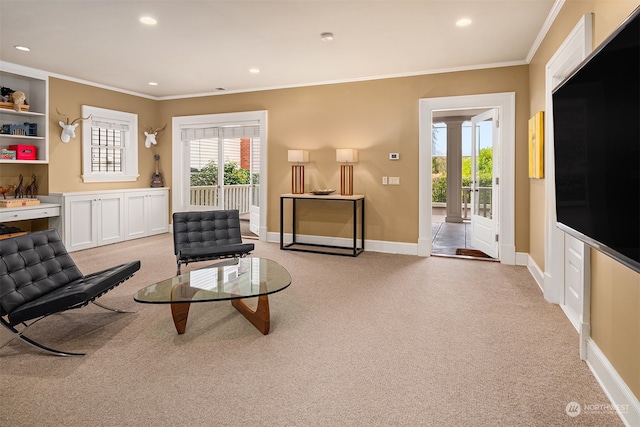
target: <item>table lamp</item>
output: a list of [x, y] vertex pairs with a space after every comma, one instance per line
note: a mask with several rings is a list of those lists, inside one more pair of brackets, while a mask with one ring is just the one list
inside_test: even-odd
[[336, 161], [345, 163], [341, 165], [340, 174], [340, 195], [353, 195], [353, 167], [350, 163], [354, 163], [358, 161], [358, 152], [354, 149], [336, 149]]
[[305, 150], [288, 150], [288, 161], [295, 163], [292, 167], [292, 181], [291, 179], [292, 187], [291, 192], [294, 194], [304, 194], [304, 165], [300, 163], [305, 163], [309, 162], [309, 152]]

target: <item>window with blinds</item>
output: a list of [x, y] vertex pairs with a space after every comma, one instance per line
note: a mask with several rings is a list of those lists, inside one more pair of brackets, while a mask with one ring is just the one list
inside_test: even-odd
[[113, 129], [104, 128], [93, 126], [91, 128], [91, 172], [122, 172], [123, 150], [124, 131]]
[[83, 115], [87, 116], [91, 113], [91, 118], [83, 127], [83, 181], [88, 182], [134, 181], [138, 178], [137, 145], [137, 115], [129, 113], [88, 106], [83, 106]]

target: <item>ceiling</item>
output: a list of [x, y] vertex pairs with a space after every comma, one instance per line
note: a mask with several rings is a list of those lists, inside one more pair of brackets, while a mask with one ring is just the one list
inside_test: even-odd
[[[158, 99], [360, 80], [526, 63], [557, 0], [386, 0], [284, 0], [187, 1], [87, 0], [0, 0], [0, 61], [42, 70], [61, 76], [115, 88]], [[138, 21], [144, 15], [157, 19], [157, 26], [147, 26]], [[322, 32], [334, 33], [333, 42], [321, 41]], [[467, 27], [456, 27], [460, 18], [472, 19]], [[15, 50], [16, 45], [29, 46], [30, 52]], [[260, 73], [250, 73], [251, 68], [258, 68]]]

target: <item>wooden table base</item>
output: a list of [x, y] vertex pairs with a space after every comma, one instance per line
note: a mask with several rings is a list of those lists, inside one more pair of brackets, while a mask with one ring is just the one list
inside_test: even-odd
[[[250, 309], [242, 299], [235, 299], [231, 300], [231, 304], [237, 310], [264, 335], [268, 335], [270, 328], [270, 316], [268, 296], [266, 295], [258, 297], [258, 303], [255, 310]], [[175, 303], [171, 304], [172, 318], [178, 334], [184, 334], [186, 327], [189, 311], [191, 303]]]
[[255, 310], [251, 310], [242, 299], [237, 299], [231, 300], [231, 304], [235, 308], [264, 335], [268, 335], [270, 328], [270, 315], [268, 298], [267, 294], [262, 296], [258, 297], [258, 303]]

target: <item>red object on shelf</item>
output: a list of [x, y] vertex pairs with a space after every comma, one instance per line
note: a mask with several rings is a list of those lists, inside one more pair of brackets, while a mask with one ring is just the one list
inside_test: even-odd
[[19, 160], [37, 160], [37, 154], [36, 147], [32, 145], [10, 145], [9, 150], [16, 150], [16, 158]]

